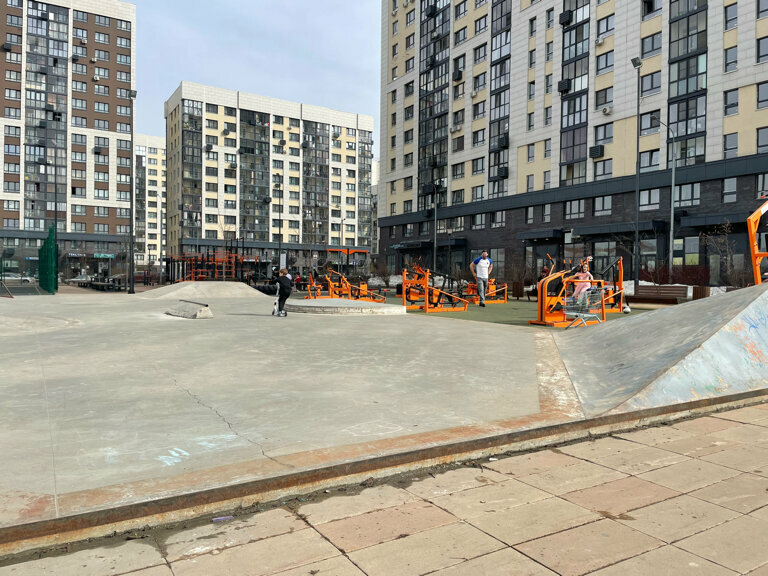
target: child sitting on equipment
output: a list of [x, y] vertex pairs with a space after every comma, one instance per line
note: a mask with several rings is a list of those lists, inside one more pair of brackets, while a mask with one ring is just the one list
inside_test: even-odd
[[574, 275], [576, 282], [575, 288], [573, 294], [574, 301], [576, 301], [580, 298], [585, 297], [584, 293], [591, 287], [591, 281], [593, 277], [589, 271], [589, 267], [588, 263], [581, 264], [581, 270]]

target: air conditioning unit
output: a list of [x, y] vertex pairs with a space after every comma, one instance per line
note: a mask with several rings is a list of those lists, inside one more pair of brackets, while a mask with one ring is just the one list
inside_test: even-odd
[[282, 140], [279, 140], [279, 145], [281, 146], [285, 146], [286, 142], [284, 139], [280, 139]]
[[11, 51], [12, 50], [12, 46], [11, 44], [6, 42], [2, 44], [2, 49], [7, 52]]
[[559, 22], [561, 26], [566, 26], [570, 24], [572, 20], [573, 14], [572, 10], [564, 10], [559, 16]]
[[232, 161], [229, 165], [230, 168], [232, 169], [236, 169], [237, 167], [237, 163], [233, 162]]
[[404, 0], [403, 5], [404, 8], [407, 8], [408, 4], [408, 0]]
[[88, 42], [87, 39], [83, 38], [80, 39], [80, 44], [83, 45], [87, 45]]
[[97, 146], [96, 148], [95, 146], [93, 150], [94, 154], [99, 155], [102, 153], [102, 148]]
[[393, 17], [396, 16], [397, 12], [397, 9], [396, 9], [392, 11], [392, 15]]
[[507, 134], [502, 134], [498, 137], [497, 144], [497, 148], [501, 149], [505, 149], [508, 148], [509, 144], [509, 135]]
[[603, 115], [609, 115], [612, 113], [613, 107], [612, 105], [609, 105], [602, 107], [601, 111]]
[[506, 179], [508, 176], [508, 167], [499, 167], [497, 173], [499, 178]]
[[230, 134], [230, 130], [228, 129], [224, 129], [222, 134], [226, 136]]
[[75, 62], [73, 63], [79, 62], [79, 58], [80, 59], [78, 55], [73, 55], [72, 58], [72, 62]]
[[453, 73], [452, 78], [454, 82], [458, 82], [462, 80], [463, 76], [463, 74], [462, 70], [455, 70]]
[[301, 145], [302, 148], [307, 149], [310, 147], [310, 142], [308, 141], [303, 141]]
[[476, 90], [472, 90], [470, 93], [470, 97], [473, 98], [475, 98], [477, 96], [478, 92]]
[[208, 153], [209, 152], [213, 150], [213, 145], [209, 144], [206, 144], [205, 149]]
[[566, 93], [570, 91], [572, 82], [571, 79], [563, 79], [558, 82], [558, 92], [562, 93]]
[[593, 159], [600, 158], [604, 156], [604, 145], [596, 145], [589, 148], [589, 157]]
[[99, 60], [95, 57], [92, 57], [90, 61], [92, 62], [90, 63], [97, 63], [98, 61]]
[[100, 76], [96, 75], [93, 76], [93, 81], [97, 82], [100, 81]]
[[452, 133], [456, 132], [458, 129], [458, 127], [454, 126], [453, 126], [448, 130]]
[[598, 36], [595, 40], [595, 45], [597, 46], [601, 46], [604, 42], [604, 38], [600, 36]]
[[426, 7], [425, 11], [425, 15], [427, 18], [431, 18], [435, 16], [436, 16], [436, 12], [437, 12], [435, 4], [431, 4]]

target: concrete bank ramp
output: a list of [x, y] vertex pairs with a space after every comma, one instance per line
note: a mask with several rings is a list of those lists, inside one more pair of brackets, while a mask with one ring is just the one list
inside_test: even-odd
[[592, 417], [611, 412], [624, 412], [675, 404], [706, 398], [718, 397], [768, 387], [768, 285], [760, 285], [586, 328], [578, 328], [556, 333], [555, 339], [586, 416]]
[[182, 282], [162, 287], [142, 293], [140, 297], [148, 299], [171, 300], [188, 300], [205, 302], [205, 298], [269, 298], [269, 297], [242, 282], [230, 281], [226, 282], [206, 281]]

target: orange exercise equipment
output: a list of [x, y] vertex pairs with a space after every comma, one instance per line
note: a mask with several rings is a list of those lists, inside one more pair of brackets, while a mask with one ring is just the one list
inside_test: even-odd
[[[485, 304], [500, 304], [507, 303], [507, 292], [508, 288], [506, 283], [496, 285], [496, 279], [490, 277], [485, 297]], [[477, 283], [469, 283], [464, 291], [460, 292], [460, 296], [468, 298], [474, 304], [479, 304], [480, 300], [478, 292]]]
[[384, 296], [373, 291], [368, 287], [367, 283], [361, 283], [358, 285], [351, 284], [344, 274], [331, 270], [320, 281], [316, 281], [311, 273], [307, 287], [307, 295], [304, 299], [320, 299], [337, 298], [382, 303], [386, 300]]
[[403, 305], [409, 310], [422, 310], [427, 313], [467, 311], [469, 300], [429, 285], [430, 271], [414, 265], [412, 270], [404, 269], [402, 275], [402, 297]]
[[757, 234], [757, 230], [759, 226], [761, 218], [768, 209], [768, 202], [766, 202], [747, 218], [747, 228], [750, 247], [754, 281], [755, 285], [761, 284], [762, 280], [760, 269], [760, 264], [763, 258], [768, 257], [768, 252], [759, 251], [759, 246]]

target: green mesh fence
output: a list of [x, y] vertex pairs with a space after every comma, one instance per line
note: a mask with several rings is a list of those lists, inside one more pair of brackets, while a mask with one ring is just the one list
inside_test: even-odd
[[49, 229], [48, 237], [39, 250], [39, 288], [51, 294], [55, 294], [58, 289], [58, 247], [55, 241], [55, 231], [53, 225]]

